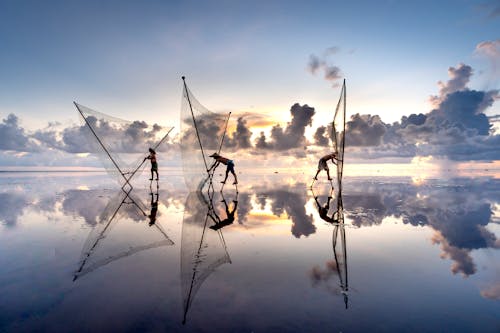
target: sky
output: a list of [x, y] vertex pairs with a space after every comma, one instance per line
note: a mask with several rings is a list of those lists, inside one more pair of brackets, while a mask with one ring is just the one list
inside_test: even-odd
[[[395, 1], [260, 1], [246, 2], [224, 1], [197, 2], [191, 1], [0, 1], [0, 166], [33, 165], [92, 165], [86, 158], [84, 149], [75, 149], [75, 132], [80, 123], [73, 101], [107, 114], [124, 119], [179, 129], [182, 98], [182, 75], [186, 76], [189, 87], [203, 105], [214, 112], [232, 112], [229, 137], [233, 151], [246, 150], [248, 156], [268, 156], [277, 152], [285, 156], [314, 160], [326, 149], [324, 136], [339, 96], [342, 79], [346, 78], [348, 129], [346, 142], [353, 160], [410, 160], [420, 157], [458, 161], [500, 161], [500, 138], [498, 129], [500, 72], [500, 3], [496, 1]], [[174, 148], [175, 140], [169, 143]]]

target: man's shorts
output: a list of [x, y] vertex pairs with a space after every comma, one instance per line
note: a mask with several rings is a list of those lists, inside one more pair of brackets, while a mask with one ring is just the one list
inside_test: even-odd
[[324, 160], [320, 159], [318, 165], [318, 170], [329, 170], [328, 165], [327, 167], [327, 162]]
[[152, 162], [151, 166], [151, 170], [154, 171], [158, 171], [158, 166], [157, 162]]
[[227, 164], [227, 170], [225, 171], [229, 172], [232, 171], [230, 172], [234, 172], [234, 164], [233, 160], [229, 160]]

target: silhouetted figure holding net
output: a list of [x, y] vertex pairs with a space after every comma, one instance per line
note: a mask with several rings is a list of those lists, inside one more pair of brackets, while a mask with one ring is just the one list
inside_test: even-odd
[[[153, 192], [150, 193], [151, 197], [151, 208], [150, 215], [148, 215], [149, 220], [150, 218], [149, 226], [150, 226], [154, 225], [156, 221], [156, 217], [158, 208], [158, 203], [159, 195], [158, 193], [154, 194]], [[155, 198], [156, 195], [156, 199]]]
[[210, 225], [210, 229], [215, 230], [221, 229], [222, 228], [233, 223], [235, 219], [235, 213], [237, 209], [238, 201], [236, 196], [236, 200], [233, 200], [233, 208], [230, 212], [227, 202], [223, 196], [223, 200], [220, 201], [224, 203], [225, 207], [226, 217], [226, 219], [222, 220], [215, 214], [217, 220], [215, 225], [211, 226]]
[[319, 203], [318, 199], [319, 198], [315, 196], [314, 198], [318, 208], [318, 212], [320, 216], [320, 218], [327, 222], [332, 223], [338, 223], [338, 216], [335, 218], [336, 214], [337, 216], [337, 212], [334, 212], [331, 217], [327, 215], [330, 207], [330, 202], [332, 198], [330, 195], [327, 199], [327, 203], [323, 206]]
[[332, 180], [332, 178], [330, 176], [329, 169], [327, 163], [328, 159], [332, 161], [332, 163], [337, 164], [336, 159], [337, 161], [337, 157], [336, 153], [332, 153], [327, 155], [326, 155], [321, 158], [320, 159], [318, 163], [318, 169], [316, 175], [314, 176], [314, 180], [317, 180], [317, 177], [319, 173], [323, 170], [325, 170], [327, 174], [328, 178], [328, 180]]
[[158, 170], [158, 166], [156, 158], [156, 153], [154, 149], [150, 148], [149, 149], [150, 155], [143, 160], [149, 159], [151, 162], [151, 176], [150, 180], [153, 180], [153, 174], [156, 173], [156, 180], [159, 180]]
[[208, 172], [210, 172], [213, 168], [214, 172], [220, 163], [221, 163], [227, 166], [224, 180], [220, 183], [226, 184], [225, 183], [227, 179], [230, 171], [234, 176], [234, 180], [233, 185], [239, 184], [238, 183], [236, 174], [234, 170], [234, 164], [233, 160], [230, 160], [222, 156], [221, 156], [217, 153], [213, 153], [213, 154], [209, 156], [212, 157], [216, 160], [215, 161], [209, 169]]

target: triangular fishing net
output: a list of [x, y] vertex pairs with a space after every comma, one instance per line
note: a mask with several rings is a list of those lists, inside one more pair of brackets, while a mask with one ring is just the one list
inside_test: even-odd
[[87, 150], [98, 157], [102, 163], [106, 171], [112, 176], [123, 186], [127, 183], [132, 180], [133, 176], [141, 174], [148, 164], [144, 162], [144, 157], [149, 155], [148, 149], [161, 150], [170, 132], [174, 128], [164, 128], [158, 125], [148, 126], [144, 121], [128, 121], [107, 115], [84, 106], [77, 103], [74, 103], [80, 115], [81, 124], [82, 122], [81, 132], [87, 139]]
[[184, 318], [185, 323], [187, 313], [198, 290], [206, 278], [220, 265], [230, 262], [230, 258], [225, 245], [224, 239], [220, 230], [213, 230], [209, 228], [213, 223], [212, 219], [208, 215], [210, 211], [209, 203], [200, 191], [189, 193], [186, 200], [185, 207], [182, 230], [181, 251], [181, 290], [183, 302]]
[[337, 212], [338, 216], [338, 224], [334, 228], [332, 238], [333, 251], [339, 277], [340, 286], [346, 309], [348, 306], [348, 281], [347, 258], [346, 239], [345, 230], [343, 209], [342, 204]]
[[[346, 91], [345, 80], [344, 80], [339, 100], [335, 111], [332, 128], [331, 137], [332, 142], [334, 151], [337, 155], [337, 172], [336, 177], [337, 181], [337, 185], [335, 189], [336, 197], [339, 198], [341, 194], [342, 188], [343, 167], [344, 163], [345, 134], [346, 110]], [[337, 204], [340, 205], [340, 202]]]
[[181, 107], [180, 122], [181, 130], [180, 137], [183, 171], [185, 182], [190, 192], [198, 190], [204, 183], [208, 176], [208, 171], [214, 160], [209, 156], [215, 152], [220, 153], [225, 134], [229, 114], [223, 114], [212, 112], [203, 106], [194, 96], [185, 83], [184, 83]]
[[116, 196], [112, 198], [99, 218], [98, 224], [91, 230], [83, 247], [78, 267], [74, 276], [75, 281], [78, 278], [110, 263], [145, 250], [174, 244], [167, 235], [158, 221], [151, 226], [147, 225], [149, 220], [147, 216], [149, 209], [144, 205], [140, 199], [136, 197], [129, 191], [120, 191]]

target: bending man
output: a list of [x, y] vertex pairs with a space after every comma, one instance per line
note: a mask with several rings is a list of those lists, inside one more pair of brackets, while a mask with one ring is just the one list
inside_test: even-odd
[[332, 180], [331, 176], [330, 178], [329, 169], [327, 163], [328, 159], [332, 161], [332, 163], [337, 164], [336, 159], [336, 153], [332, 153], [327, 155], [326, 155], [321, 158], [320, 159], [318, 163], [318, 169], [316, 174], [314, 178], [314, 180], [317, 180], [317, 177], [321, 170], [325, 170], [327, 174], [328, 178], [328, 180]]
[[209, 156], [212, 157], [216, 160], [215, 161], [212, 165], [208, 171], [209, 173], [213, 168], [215, 172], [215, 170], [220, 163], [221, 163], [227, 166], [224, 180], [220, 183], [226, 184], [225, 183], [228, 177], [229, 172], [233, 173], [234, 179], [233, 185], [234, 184], [238, 184], [237, 177], [234, 170], [234, 163], [233, 161], [221, 156], [217, 153], [213, 153], [213, 154]]

